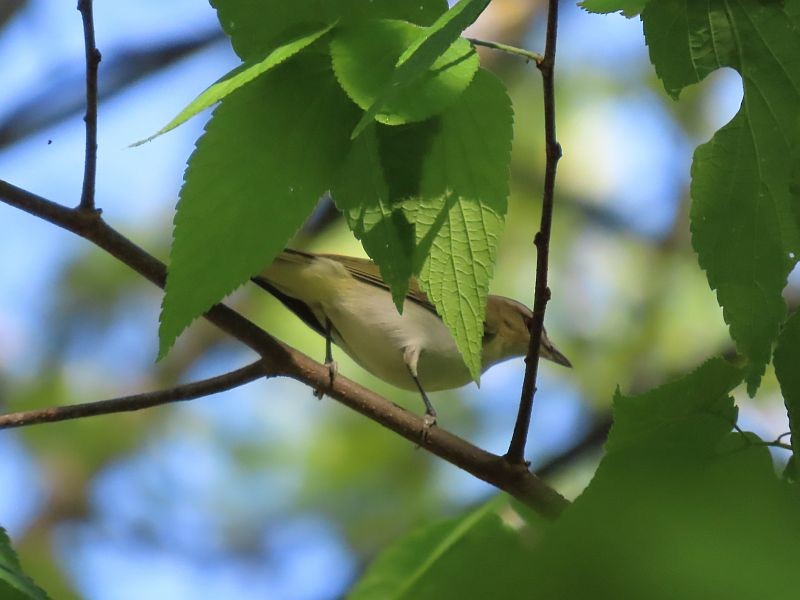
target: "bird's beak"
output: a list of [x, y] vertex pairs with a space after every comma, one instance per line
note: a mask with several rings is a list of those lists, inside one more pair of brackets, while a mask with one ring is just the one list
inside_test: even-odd
[[542, 331], [542, 335], [540, 349], [540, 355], [546, 359], [566, 367], [572, 368], [572, 364], [567, 357], [554, 346], [547, 335], [546, 331]]
[[543, 339], [541, 344], [542, 356], [551, 361], [569, 368], [571, 368], [572, 364], [569, 359], [547, 340]]

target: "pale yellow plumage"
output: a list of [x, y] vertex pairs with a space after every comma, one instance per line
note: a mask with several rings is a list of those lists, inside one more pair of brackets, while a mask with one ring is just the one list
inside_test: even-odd
[[[254, 281], [275, 295], [307, 324], [323, 335], [330, 333], [330, 338], [358, 363], [376, 376], [400, 388], [421, 391], [430, 415], [434, 413], [423, 390], [432, 391], [460, 387], [472, 380], [452, 337], [425, 294], [419, 288], [415, 280], [411, 280], [402, 316], [396, 309], [387, 285], [383, 282], [377, 264], [365, 259], [327, 254], [316, 254], [286, 250]], [[527, 353], [528, 339], [528, 324], [533, 314], [526, 306], [508, 298], [490, 295], [487, 300], [482, 356], [482, 372], [498, 362]], [[572, 365], [550, 342], [545, 333], [540, 351], [542, 357], [567, 366]]]

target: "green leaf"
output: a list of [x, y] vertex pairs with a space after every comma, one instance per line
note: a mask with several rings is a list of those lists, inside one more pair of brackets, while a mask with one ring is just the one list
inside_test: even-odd
[[[615, 421], [609, 436], [606, 454], [588, 487], [544, 534], [530, 561], [538, 598], [646, 598], [653, 600], [724, 598], [737, 599], [796, 596], [797, 582], [795, 563], [800, 547], [800, 515], [797, 490], [777, 479], [769, 451], [754, 434], [730, 433], [730, 418], [735, 415], [727, 392], [742, 379], [741, 371], [716, 358], [683, 379], [634, 398], [615, 399]], [[669, 584], [663, 585], [667, 571]]]
[[791, 434], [791, 441], [794, 455], [800, 459], [800, 367], [800, 325], [800, 312], [796, 311], [787, 321], [782, 329], [774, 355], [774, 367], [780, 385], [788, 415]]
[[490, 73], [481, 69], [460, 99], [440, 116], [437, 132], [431, 136], [422, 169], [418, 195], [405, 205], [409, 220], [415, 224], [417, 244], [416, 264], [421, 266], [420, 283], [454, 337], [458, 347], [475, 381], [479, 381], [485, 304], [494, 267], [497, 245], [507, 209], [509, 160], [513, 130], [513, 114], [510, 101], [502, 84]]
[[447, 8], [447, 0], [417, 0], [413, 2], [405, 0], [295, 0], [290, 2], [285, 0], [262, 0], [258, 2], [239, 0], [211, 0], [223, 28], [230, 37], [234, 50], [245, 61], [256, 59], [296, 36], [299, 31], [308, 31], [314, 26], [320, 27], [338, 20], [353, 21], [364, 19], [398, 19], [424, 26], [432, 24]]
[[524, 523], [502, 497], [498, 497], [483, 506], [461, 517], [439, 522], [412, 533], [385, 549], [370, 566], [348, 596], [350, 600], [381, 600], [459, 598], [502, 598], [529, 597], [529, 570], [518, 559], [526, 554], [529, 545], [520, 531], [504, 522], [504, 517], [524, 529]]
[[[369, 109], [391, 80], [398, 59], [405, 49], [418, 38], [424, 29], [404, 21], [390, 20], [372, 20], [338, 29], [331, 43], [331, 52], [335, 72], [342, 86], [354, 102], [364, 109]], [[426, 119], [440, 112], [457, 99], [470, 83], [479, 66], [478, 55], [466, 39], [460, 38], [435, 60], [425, 73], [387, 98], [375, 116], [376, 120], [382, 123], [393, 125]]]
[[407, 86], [426, 74], [435, 61], [455, 42], [465, 28], [472, 24], [488, 5], [489, 0], [460, 0], [457, 4], [437, 19], [417, 41], [410, 45], [398, 59], [394, 73], [380, 94], [365, 112], [353, 132], [351, 137], [356, 138], [372, 120], [382, 111], [384, 106], [388, 103]]
[[153, 135], [132, 145], [137, 146], [153, 139], [175, 128], [194, 116], [223, 99], [234, 91], [287, 60], [315, 42], [331, 30], [336, 25], [333, 24], [297, 38], [270, 51], [264, 56], [259, 59], [245, 63], [234, 69], [204, 91], [163, 128]]
[[719, 357], [708, 361], [689, 375], [644, 394], [630, 397], [624, 396], [617, 389], [614, 399], [614, 423], [605, 446], [608, 453], [635, 448], [644, 449], [657, 444], [675, 444], [714, 447], [720, 439], [730, 432], [737, 418], [737, 411], [729, 394], [743, 379], [743, 371]]
[[403, 211], [401, 204], [392, 200], [388, 183], [385, 177], [380, 155], [375, 127], [371, 127], [354, 141], [341, 172], [338, 182], [332, 190], [332, 195], [338, 209], [343, 213], [350, 229], [361, 242], [366, 252], [380, 267], [382, 278], [390, 287], [398, 311], [402, 312], [404, 299], [409, 285], [409, 279], [415, 274], [413, 263], [415, 240], [414, 230]]
[[642, 12], [649, 0], [584, 0], [578, 3], [585, 10], [592, 13], [600, 13], [604, 14], [618, 12], [629, 18], [633, 17]]
[[47, 594], [40, 588], [23, 572], [18, 558], [12, 547], [6, 531], [0, 526], [0, 596], [5, 600], [48, 600]]
[[682, 88], [700, 80], [713, 70], [729, 65], [743, 75], [744, 97], [739, 113], [708, 142], [696, 150], [692, 167], [692, 193], [691, 224], [693, 244], [712, 289], [717, 290], [717, 297], [739, 351], [748, 358], [747, 377], [749, 394], [755, 394], [786, 312], [781, 292], [800, 252], [800, 220], [798, 216], [799, 193], [791, 185], [800, 145], [800, 38], [797, 14], [787, 14], [782, 2], [712, 0], [704, 3], [665, 0], [648, 4], [642, 16], [651, 59], [667, 91], [676, 98]]
[[358, 112], [341, 90], [324, 56], [297, 57], [226, 97], [215, 111], [189, 161], [175, 219], [175, 228], [160, 327], [160, 356], [164, 356], [175, 339], [188, 324], [270, 262], [285, 245], [312, 210], [321, 194], [330, 187], [349, 148], [349, 134]]

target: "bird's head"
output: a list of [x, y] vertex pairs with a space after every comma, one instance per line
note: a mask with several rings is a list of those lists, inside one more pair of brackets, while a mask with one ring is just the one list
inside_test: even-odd
[[[512, 299], [500, 296], [489, 296], [487, 301], [483, 340], [483, 358], [484, 368], [501, 361], [518, 356], [523, 356], [527, 354], [530, 324], [533, 317], [531, 310], [524, 305]], [[571, 363], [550, 341], [545, 331], [543, 331], [540, 349], [540, 356], [563, 366], [572, 367]]]

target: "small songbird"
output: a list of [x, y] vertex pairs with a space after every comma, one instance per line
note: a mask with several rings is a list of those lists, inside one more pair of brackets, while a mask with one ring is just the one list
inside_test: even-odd
[[[419, 391], [426, 406], [426, 428], [435, 423], [436, 413], [425, 392], [461, 387], [473, 380], [452, 336], [425, 294], [412, 278], [402, 314], [397, 312], [388, 286], [381, 277], [378, 266], [370, 260], [330, 254], [315, 254], [286, 249], [253, 281], [272, 294], [310, 327], [326, 338], [326, 362], [333, 378], [335, 371], [331, 350], [331, 341], [341, 348], [356, 362], [372, 374], [399, 388]], [[482, 372], [497, 363], [527, 353], [532, 311], [518, 301], [490, 294], [487, 299], [482, 351]], [[550, 341], [544, 331], [539, 356], [568, 367], [572, 364]]]

